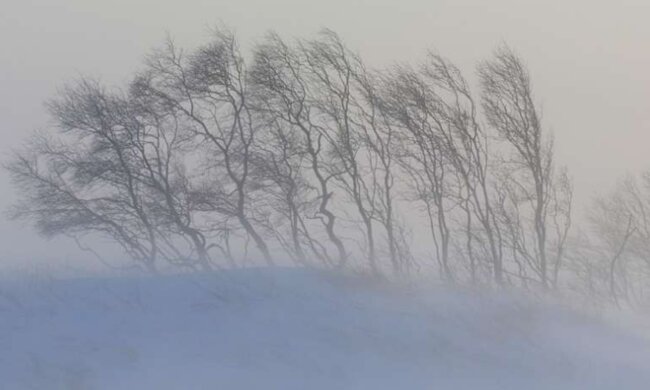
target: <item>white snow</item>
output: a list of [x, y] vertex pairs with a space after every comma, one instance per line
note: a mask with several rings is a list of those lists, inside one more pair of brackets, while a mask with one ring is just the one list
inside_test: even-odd
[[408, 288], [374, 282], [367, 279], [299, 269], [280, 268], [236, 270], [212, 274], [153, 277], [103, 277], [44, 280], [22, 279], [0, 281], [0, 389], [282, 389], [528, 389], [650, 389], [650, 347], [646, 339], [591, 318], [510, 294], [480, 294], [441, 288]]

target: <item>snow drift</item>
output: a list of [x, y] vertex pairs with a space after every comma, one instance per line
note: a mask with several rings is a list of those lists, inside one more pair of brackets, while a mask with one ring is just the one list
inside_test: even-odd
[[26, 280], [3, 281], [0, 285], [0, 389], [456, 389], [647, 389], [650, 382], [650, 347], [645, 338], [568, 311], [510, 295], [489, 295], [438, 288], [397, 287], [363, 278], [306, 270], [280, 268], [230, 271], [212, 274], [153, 277], [95, 277], [44, 281]]

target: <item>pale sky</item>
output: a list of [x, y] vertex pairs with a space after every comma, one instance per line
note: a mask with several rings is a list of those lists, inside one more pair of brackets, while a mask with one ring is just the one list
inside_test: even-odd
[[[155, 0], [3, 0], [0, 10], [0, 153], [4, 161], [10, 148], [19, 146], [33, 130], [46, 128], [49, 123], [42, 102], [53, 95], [58, 87], [80, 75], [96, 76], [108, 84], [119, 84], [129, 79], [148, 50], [160, 43], [168, 32], [182, 46], [194, 46], [204, 42], [211, 26], [221, 23], [235, 29], [245, 47], [271, 28], [286, 37], [309, 37], [324, 26], [335, 30], [372, 65], [381, 66], [395, 62], [416, 61], [429, 49], [434, 49], [457, 63], [473, 79], [475, 62], [486, 57], [496, 45], [506, 42], [524, 58], [530, 68], [537, 97], [543, 108], [545, 125], [555, 134], [558, 161], [567, 165], [574, 179], [580, 208], [596, 193], [605, 192], [621, 177], [650, 167], [650, 0], [373, 0], [279, 0], [193, 0], [177, 1]], [[3, 214], [0, 218], [0, 269], [18, 264], [41, 264], [52, 260], [74, 262], [85, 257], [66, 239], [46, 241], [34, 234], [31, 228], [6, 220]], [[0, 208], [4, 211], [17, 195], [11, 188], [6, 172], [0, 173]]]

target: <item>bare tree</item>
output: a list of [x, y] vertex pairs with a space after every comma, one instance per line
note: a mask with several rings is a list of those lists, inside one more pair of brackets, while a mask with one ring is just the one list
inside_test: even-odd
[[246, 83], [246, 69], [235, 38], [230, 32], [216, 30], [212, 42], [199, 48], [187, 58], [169, 42], [166, 47], [148, 58], [148, 70], [139, 77], [138, 88], [187, 119], [193, 125], [188, 127], [205, 153], [204, 167], [212, 179], [205, 182], [197, 196], [205, 208], [215, 213], [235, 218], [248, 236], [250, 236], [268, 264], [274, 263], [266, 242], [255, 226], [255, 219], [249, 204], [254, 188], [250, 182], [251, 158], [253, 154], [255, 136], [259, 130], [248, 99], [250, 93]]
[[[321, 221], [330, 242], [335, 246], [337, 253], [337, 265], [342, 266], [348, 261], [348, 252], [337, 231], [337, 216], [332, 210], [331, 202], [334, 194], [331, 188], [331, 181], [339, 173], [332, 167], [330, 156], [327, 155], [327, 140], [322, 127], [318, 122], [318, 111], [314, 104], [310, 81], [308, 77], [303, 53], [290, 47], [275, 34], [269, 34], [266, 41], [256, 47], [254, 66], [251, 71], [251, 80], [256, 89], [257, 106], [259, 110], [278, 121], [272, 124], [279, 127], [272, 138], [279, 142], [278, 146], [283, 150], [289, 146], [298, 148], [296, 156], [303, 154], [305, 159], [305, 174], [312, 178], [314, 184], [310, 186], [315, 195], [310, 196], [317, 202], [314, 218]], [[331, 264], [330, 257], [317, 240], [311, 238], [303, 219], [299, 217], [300, 213], [295, 210], [294, 232], [297, 234], [298, 225], [302, 226], [302, 230], [313, 252]], [[291, 145], [286, 144], [290, 139], [298, 143]], [[282, 163], [286, 165], [288, 158], [282, 157]], [[293, 178], [289, 180], [290, 185], [297, 184]], [[285, 198], [288, 202], [294, 203], [294, 198]], [[295, 204], [288, 204], [289, 208], [295, 208]]]
[[385, 229], [388, 246], [389, 258], [394, 272], [402, 274], [411, 264], [412, 258], [403, 234], [403, 228], [400, 224], [396, 199], [396, 175], [399, 168], [397, 161], [399, 155], [403, 148], [399, 134], [399, 128], [391, 116], [391, 112], [389, 94], [390, 80], [381, 74], [371, 73], [362, 68], [355, 76], [362, 102], [359, 108], [361, 119], [359, 126], [362, 131], [362, 143], [368, 151], [368, 162], [371, 172], [369, 179], [376, 197], [372, 204], [375, 211], [374, 217]]
[[136, 179], [147, 188], [152, 197], [152, 212], [155, 213], [159, 229], [171, 230], [173, 234], [187, 239], [196, 257], [199, 266], [206, 270], [211, 270], [211, 266], [208, 253], [208, 244], [204, 229], [197, 227], [196, 208], [193, 203], [192, 190], [185, 163], [188, 155], [193, 149], [192, 138], [182, 131], [183, 121], [175, 112], [161, 108], [145, 93], [140, 95], [137, 82], [131, 89], [128, 107], [124, 114], [124, 129], [128, 136], [128, 146], [134, 153], [134, 158], [142, 170]]
[[60, 140], [36, 136], [29, 149], [16, 155], [8, 167], [15, 182], [23, 192], [23, 200], [14, 208], [13, 217], [32, 219], [39, 230], [46, 235], [69, 234], [77, 237], [96, 232], [113, 238], [135, 260], [151, 271], [155, 271], [158, 258], [164, 256], [171, 258], [176, 251], [171, 241], [163, 239], [152, 211], [151, 194], [147, 193], [140, 180], [143, 170], [132, 147], [132, 135], [124, 123], [124, 112], [128, 110], [128, 104], [119, 97], [108, 93], [95, 82], [84, 80], [63, 90], [59, 98], [49, 104], [51, 114], [61, 132]]
[[495, 51], [493, 58], [482, 63], [479, 69], [482, 91], [483, 108], [488, 123], [512, 152], [511, 158], [504, 162], [503, 169], [509, 171], [502, 177], [509, 182], [502, 187], [507, 190], [507, 198], [511, 206], [502, 208], [505, 212], [518, 214], [506, 218], [509, 223], [526, 223], [526, 214], [522, 206], [532, 208], [532, 238], [535, 244], [530, 247], [526, 245], [527, 227], [511, 227], [510, 231], [520, 233], [511, 235], [511, 245], [518, 254], [525, 258], [538, 276], [543, 287], [549, 287], [549, 257], [548, 253], [549, 205], [552, 201], [554, 173], [552, 141], [544, 133], [537, 107], [534, 102], [529, 73], [515, 53], [505, 46]]
[[554, 241], [552, 285], [557, 290], [560, 271], [565, 260], [572, 221], [573, 186], [565, 168], [556, 177], [553, 184], [549, 211], [549, 215], [552, 221], [552, 229], [554, 233]]
[[377, 261], [374, 223], [376, 212], [377, 191], [365, 179], [366, 170], [373, 171], [372, 167], [362, 162], [362, 156], [364, 152], [361, 128], [364, 124], [363, 109], [358, 93], [358, 81], [363, 70], [363, 65], [359, 57], [350, 52], [335, 33], [329, 30], [323, 30], [318, 39], [305, 42], [301, 47], [305, 60], [308, 77], [313, 86], [311, 95], [315, 108], [319, 111], [320, 117], [319, 125], [323, 136], [327, 141], [334, 161], [332, 175], [353, 203], [364, 227], [367, 247], [366, 256], [372, 272], [379, 273]]
[[[477, 108], [467, 82], [458, 68], [450, 62], [437, 54], [430, 54], [427, 61], [420, 70], [430, 89], [435, 90], [439, 97], [438, 104], [438, 113], [441, 122], [440, 131], [442, 142], [441, 146], [455, 173], [459, 178], [459, 186], [460, 203], [465, 205], [466, 221], [465, 230], [467, 253], [471, 263], [475, 263], [475, 242], [487, 241], [487, 251], [496, 281], [500, 284], [503, 280], [502, 249], [501, 231], [495, 215], [491, 191], [492, 185], [490, 160], [487, 134], [478, 123]], [[471, 265], [472, 280], [476, 280], [475, 265]], [[479, 222], [479, 229], [473, 228], [472, 223], [474, 219]]]
[[409, 177], [408, 183], [416, 199], [424, 205], [436, 251], [437, 259], [442, 275], [448, 279], [452, 279], [452, 271], [449, 259], [450, 242], [452, 233], [449, 224], [449, 209], [454, 206], [449, 203], [450, 164], [444, 151], [442, 131], [445, 125], [439, 111], [440, 99], [417, 71], [401, 67], [393, 77], [388, 104], [390, 105], [391, 115], [403, 130], [401, 136], [404, 147], [399, 159], [400, 165]]
[[600, 275], [606, 282], [607, 290], [611, 299], [618, 305], [620, 297], [626, 299], [628, 303], [646, 303], [643, 292], [646, 288], [650, 271], [650, 252], [648, 222], [647, 216], [650, 215], [650, 176], [646, 173], [637, 177], [631, 176], [620, 182], [614, 191], [604, 196], [597, 198], [590, 209], [589, 219], [594, 237], [594, 247], [599, 249], [599, 256], [594, 259], [603, 270]]
[[[302, 133], [303, 142], [298, 145], [311, 160], [315, 187], [320, 190], [317, 196], [321, 201], [319, 210], [330, 239], [338, 249], [339, 257], [348, 255], [334, 229], [335, 215], [328, 209], [331, 196], [338, 190], [345, 194], [357, 212], [364, 228], [367, 247], [366, 257], [373, 271], [379, 272], [375, 222], [386, 229], [389, 257], [394, 270], [398, 270], [405, 251], [397, 249], [399, 237], [393, 200], [393, 144], [396, 139], [381, 103], [379, 75], [367, 70], [359, 58], [348, 50], [333, 32], [324, 30], [317, 39], [298, 43], [296, 47], [290, 47], [275, 34], [270, 34], [265, 42], [257, 48], [255, 65], [251, 73], [253, 81], [257, 83], [261, 109], [277, 118], [288, 127], [287, 134]], [[339, 209], [344, 209], [342, 202], [338, 202]]]

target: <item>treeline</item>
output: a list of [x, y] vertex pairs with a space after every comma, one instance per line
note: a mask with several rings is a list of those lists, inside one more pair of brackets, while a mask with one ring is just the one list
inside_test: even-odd
[[[551, 288], [598, 276], [595, 284], [608, 284], [602, 261], [587, 260], [570, 246], [572, 187], [568, 174], [554, 165], [552, 136], [545, 131], [532, 89], [529, 73], [520, 58], [505, 46], [477, 66], [478, 83], [474, 87], [451, 61], [432, 52], [419, 64], [376, 69], [369, 66], [331, 31], [324, 31], [314, 38], [288, 41], [271, 32], [244, 56], [233, 33], [218, 29], [208, 43], [192, 51], [182, 51], [170, 41], [147, 57], [144, 67], [125, 88], [109, 89], [87, 78], [66, 87], [47, 105], [57, 128], [38, 135], [6, 165], [23, 197], [12, 211], [13, 216], [31, 220], [43, 235], [69, 235], [78, 240], [102, 235], [119, 244], [134, 262], [153, 272], [169, 265], [203, 270], [244, 265], [253, 258], [271, 265], [291, 261], [308, 266], [363, 268], [377, 274], [418, 272], [430, 268], [449, 281]], [[609, 288], [617, 298], [622, 285], [614, 275]]]

